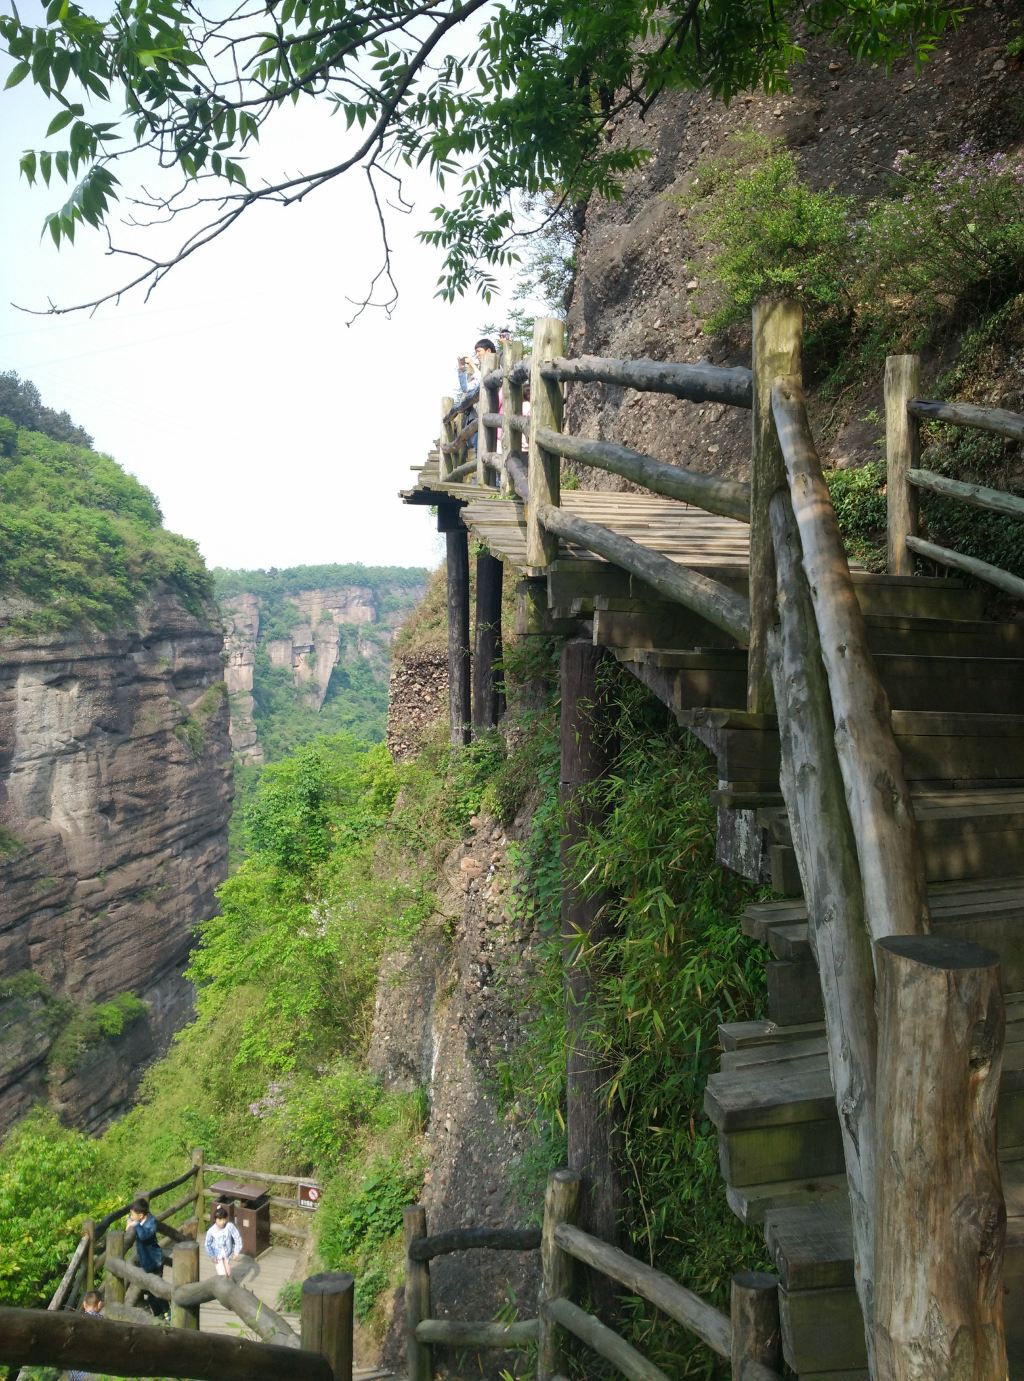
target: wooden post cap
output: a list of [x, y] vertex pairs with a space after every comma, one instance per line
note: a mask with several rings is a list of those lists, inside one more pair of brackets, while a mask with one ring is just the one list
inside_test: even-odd
[[934, 969], [964, 970], [977, 969], [989, 969], [1000, 964], [1000, 956], [993, 950], [970, 940], [932, 935], [894, 935], [877, 941], [876, 948], [894, 956]]
[[303, 1282], [302, 1289], [302, 1295], [332, 1295], [345, 1293], [354, 1288], [354, 1276], [347, 1272], [322, 1272], [306, 1278]]

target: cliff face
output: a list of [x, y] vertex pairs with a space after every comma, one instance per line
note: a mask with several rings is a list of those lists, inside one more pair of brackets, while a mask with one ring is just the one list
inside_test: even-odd
[[[221, 658], [222, 636], [212, 607], [199, 617], [188, 612], [168, 590], [156, 589], [130, 632], [5, 638], [0, 674], [0, 1061], [0, 1129], [45, 1091], [47, 1057], [54, 1037], [75, 1011], [132, 992], [147, 1005], [112, 1042], [92, 1039], [52, 1080], [50, 1096], [70, 1120], [93, 1128], [103, 1125], [132, 1093], [143, 1061], [164, 1045], [192, 1008], [189, 985], [182, 977], [194, 926], [215, 909], [214, 889], [226, 877], [228, 820], [232, 795], [227, 706]], [[0, 605], [3, 622], [17, 611]], [[24, 986], [29, 973], [43, 984]]]
[[282, 628], [280, 615], [268, 621], [262, 597], [251, 593], [236, 594], [220, 601], [225, 624], [226, 681], [229, 693], [231, 742], [236, 755], [242, 762], [259, 763], [265, 759], [253, 716], [257, 650], [265, 651], [270, 667], [287, 670], [302, 704], [319, 713], [324, 704], [335, 668], [365, 662], [376, 680], [386, 685], [390, 645], [396, 630], [422, 593], [422, 585], [381, 591], [368, 585], [341, 585], [298, 591], [287, 597], [287, 628]]

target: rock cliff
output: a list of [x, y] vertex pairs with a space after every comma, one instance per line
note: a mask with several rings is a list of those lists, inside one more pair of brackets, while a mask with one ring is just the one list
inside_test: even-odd
[[[232, 794], [227, 705], [221, 657], [222, 636], [214, 607], [190, 613], [169, 589], [158, 586], [140, 610], [135, 628], [114, 632], [32, 636], [7, 633], [0, 674], [0, 1130], [47, 1091], [68, 1120], [93, 1128], [102, 1126], [129, 1098], [144, 1064], [184, 1022], [192, 1008], [189, 983], [182, 977], [195, 924], [215, 909], [214, 890], [226, 875], [228, 820]], [[54, 1039], [69, 1020], [129, 992], [145, 1002], [113, 1042], [88, 1038], [59, 1072], [45, 1065]], [[0, 627], [19, 612], [9, 600], [0, 603]]]
[[240, 762], [257, 763], [264, 761], [264, 747], [259, 741], [254, 715], [259, 653], [265, 654], [269, 668], [288, 671], [300, 705], [318, 714], [324, 706], [336, 668], [355, 668], [362, 662], [380, 685], [382, 701], [388, 674], [390, 644], [399, 625], [423, 593], [423, 583], [391, 585], [377, 584], [340, 584], [322, 588], [298, 589], [271, 599], [258, 593], [244, 592], [221, 597], [220, 603], [225, 625], [226, 680], [230, 706], [230, 730], [233, 749]]

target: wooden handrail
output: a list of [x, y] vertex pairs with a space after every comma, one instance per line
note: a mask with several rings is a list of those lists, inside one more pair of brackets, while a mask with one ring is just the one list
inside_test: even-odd
[[655, 1305], [668, 1316], [694, 1333], [720, 1356], [730, 1357], [731, 1329], [729, 1318], [662, 1272], [572, 1225], [560, 1223], [555, 1229], [555, 1242], [568, 1254], [598, 1270]]
[[517, 413], [488, 412], [481, 415], [487, 425], [495, 427], [507, 427], [516, 432], [523, 434], [528, 434], [530, 429], [530, 416]]
[[873, 940], [896, 934], [926, 933], [930, 928], [927, 894], [914, 814], [899, 748], [892, 733], [890, 707], [868, 646], [866, 626], [851, 577], [843, 543], [810, 429], [802, 386], [798, 379], [777, 379], [772, 390], [772, 409], [785, 462], [786, 472], [820, 639], [835, 724], [835, 741], [857, 847], [864, 894], [866, 923]]
[[[197, 1173], [195, 1167], [190, 1167], [189, 1170], [164, 1185], [145, 1191], [142, 1196], [148, 1199], [150, 1203], [164, 1194], [193, 1178]], [[95, 1225], [95, 1232], [98, 1239], [114, 1222], [126, 1215], [131, 1207], [131, 1201], [108, 1214]]]
[[938, 421], [961, 427], [986, 431], [1019, 441], [1024, 440], [1024, 416], [1004, 409], [985, 407], [970, 404], [918, 399], [914, 398], [907, 403], [907, 410], [913, 416], [923, 420]]
[[610, 1328], [563, 1297], [548, 1301], [542, 1306], [545, 1314], [619, 1369], [625, 1375], [635, 1381], [669, 1381], [669, 1377]]
[[540, 365], [541, 378], [558, 381], [601, 382], [633, 388], [641, 391], [666, 393], [691, 402], [713, 402], [749, 409], [752, 405], [752, 376], [750, 370], [742, 367], [722, 368], [707, 364], [680, 364], [647, 359], [625, 360], [587, 356], [574, 359], [559, 357]]
[[133, 1377], [187, 1376], [197, 1381], [334, 1381], [332, 1368], [324, 1357], [313, 1352], [206, 1333], [92, 1319], [80, 1314], [0, 1307], [0, 1361], [13, 1365], [73, 1367], [105, 1374], [113, 1367], [119, 1375]]
[[1015, 518], [1024, 517], [1024, 498], [988, 487], [959, 481], [926, 469], [914, 469], [908, 471], [906, 477], [909, 484], [926, 491]]
[[446, 455], [454, 453], [461, 449], [468, 443], [469, 439], [477, 434], [478, 426], [478, 421], [474, 420], [463, 427], [450, 442], [444, 443], [441, 447], [442, 452]]
[[1019, 599], [1024, 599], [1024, 580], [982, 560], [965, 555], [948, 548], [914, 536], [907, 536], [905, 540], [909, 549], [926, 558], [982, 580]]
[[505, 470], [516, 496], [525, 504], [529, 499], [527, 467], [523, 458], [511, 455], [505, 460]]
[[616, 563], [671, 599], [684, 605], [733, 637], [739, 644], [745, 644], [749, 633], [749, 605], [746, 599], [723, 584], [685, 567], [605, 527], [570, 514], [552, 505], [540, 507], [537, 519], [545, 530], [566, 540], [572, 541]]
[[508, 1324], [490, 1321], [461, 1321], [431, 1318], [422, 1320], [416, 1327], [416, 1337], [419, 1342], [430, 1344], [441, 1344], [453, 1347], [504, 1349], [508, 1348], [529, 1347], [536, 1343], [538, 1334], [538, 1319], [519, 1320]]
[[47, 1307], [51, 1311], [61, 1310], [73, 1287], [75, 1279], [81, 1267], [89, 1245], [89, 1240], [87, 1236], [82, 1236], [73, 1254], [70, 1262]]
[[216, 1299], [238, 1317], [265, 1341], [287, 1346], [296, 1346], [297, 1340], [287, 1321], [236, 1281], [226, 1277], [214, 1276], [205, 1281], [175, 1286], [163, 1278], [123, 1260], [112, 1258], [108, 1264], [109, 1272], [124, 1281], [136, 1285], [150, 1294], [180, 1306], [195, 1306]]
[[540, 1227], [510, 1228], [473, 1227], [454, 1230], [417, 1239], [410, 1243], [408, 1254], [411, 1260], [422, 1262], [430, 1261], [436, 1257], [459, 1251], [482, 1249], [517, 1251], [538, 1250], [541, 1242], [541, 1231]]
[[537, 439], [544, 447], [563, 457], [622, 476], [659, 494], [691, 504], [710, 512], [746, 521], [750, 513], [750, 485], [705, 475], [660, 461], [648, 455], [614, 443], [577, 438], [545, 428], [538, 428]]
[[205, 1171], [242, 1177], [247, 1180], [294, 1185], [309, 1185], [320, 1188], [320, 1182], [310, 1177], [273, 1174], [208, 1162], [205, 1166]]

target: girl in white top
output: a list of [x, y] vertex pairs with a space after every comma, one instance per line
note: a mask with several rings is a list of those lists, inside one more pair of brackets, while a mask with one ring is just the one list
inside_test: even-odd
[[215, 1263], [215, 1269], [219, 1275], [232, 1277], [231, 1262], [242, 1252], [242, 1243], [240, 1235], [234, 1224], [228, 1220], [227, 1210], [219, 1205], [215, 1211], [215, 1221], [208, 1230], [205, 1239], [205, 1249], [208, 1255]]

